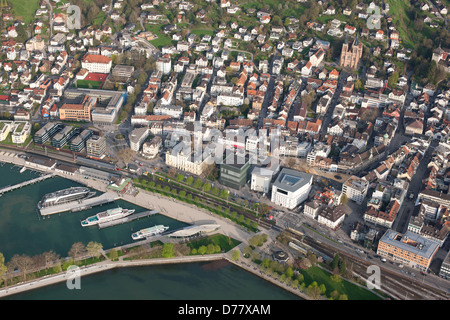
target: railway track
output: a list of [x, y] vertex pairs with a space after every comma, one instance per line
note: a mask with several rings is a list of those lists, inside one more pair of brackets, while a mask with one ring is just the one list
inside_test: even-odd
[[205, 194], [199, 190], [190, 190], [194, 188], [190, 188], [188, 189], [175, 182], [158, 179], [152, 180], [163, 187], [168, 186], [172, 189], [176, 189], [178, 195], [181, 190], [186, 191], [186, 194], [190, 193], [194, 196], [199, 198], [202, 201], [201, 204], [210, 206], [215, 208], [219, 205], [225, 208], [229, 207], [231, 212], [236, 211], [238, 215], [242, 214], [244, 217], [244, 219], [248, 219], [253, 222], [257, 222], [259, 228], [270, 229], [274, 226], [274, 222], [268, 221], [262, 217], [258, 217], [255, 215], [247, 211], [247, 209], [242, 207], [231, 204], [227, 204], [223, 202], [223, 200], [216, 199], [210, 196]]
[[[381, 273], [381, 290], [387, 293], [396, 299], [403, 300], [448, 300], [449, 296], [444, 292], [417, 279], [414, 279], [401, 275], [379, 265]], [[374, 265], [374, 263], [369, 260], [362, 260], [346, 252], [321, 242], [321, 244], [314, 239], [307, 237], [303, 237], [303, 242], [314, 248], [318, 251], [332, 257], [338, 252], [341, 257], [345, 257], [347, 261], [347, 265], [353, 270], [354, 274], [365, 280], [371, 275], [367, 271], [369, 266]]]

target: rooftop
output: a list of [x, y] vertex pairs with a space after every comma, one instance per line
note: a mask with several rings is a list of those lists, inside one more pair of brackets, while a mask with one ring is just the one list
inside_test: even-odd
[[429, 259], [431, 258], [438, 249], [439, 245], [435, 242], [431, 240], [427, 239], [423, 237], [418, 234], [408, 231], [403, 235], [393, 230], [389, 229], [379, 240], [387, 244], [404, 250], [423, 257]]
[[309, 183], [311, 183], [312, 175], [307, 173], [302, 172], [286, 168], [283, 168], [277, 178], [273, 185], [276, 187], [287, 191], [294, 192]]

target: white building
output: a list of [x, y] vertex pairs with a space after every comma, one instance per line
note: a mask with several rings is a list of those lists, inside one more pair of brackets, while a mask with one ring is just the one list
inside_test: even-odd
[[344, 221], [345, 217], [345, 212], [342, 206], [338, 206], [334, 207], [326, 207], [318, 213], [318, 222], [332, 229], [335, 229]]
[[309, 174], [285, 168], [283, 168], [272, 187], [272, 192], [271, 201], [278, 205], [285, 207], [292, 210], [307, 199], [312, 186], [313, 176]]
[[98, 55], [88, 54], [83, 58], [82, 63], [82, 68], [84, 68], [93, 73], [110, 73], [112, 64], [112, 59], [108, 57], [102, 55]]
[[165, 161], [166, 165], [174, 167], [177, 169], [197, 175], [201, 175], [210, 163], [214, 163], [209, 154], [204, 160], [201, 153], [196, 153], [191, 150], [191, 146], [181, 142], [170, 151], [166, 153], [166, 157]]
[[161, 137], [157, 136], [156, 136], [150, 141], [152, 142], [147, 142], [143, 144], [142, 149], [142, 151], [145, 157], [152, 158], [156, 157], [160, 150], [162, 145], [162, 141]]
[[313, 219], [316, 219], [319, 213], [322, 209], [322, 203], [318, 200], [314, 200], [307, 202], [304, 206], [304, 215], [305, 215]]
[[169, 74], [171, 71], [171, 60], [169, 55], [165, 55], [163, 56], [158, 58], [156, 62], [156, 69], [164, 74]]
[[251, 176], [251, 190], [268, 194], [270, 189], [270, 184], [274, 175], [278, 172], [279, 168], [279, 163], [274, 162], [265, 167], [257, 166], [252, 170]]
[[12, 129], [14, 125], [14, 122], [12, 121], [0, 121], [0, 141], [4, 141], [8, 136]]
[[150, 129], [147, 127], [143, 127], [141, 128], [137, 128], [135, 129], [129, 134], [130, 148], [134, 151], [138, 152], [140, 149], [143, 143], [146, 139], [150, 133]]
[[12, 142], [16, 144], [20, 144], [24, 143], [31, 133], [31, 126], [30, 122], [24, 121], [16, 121], [14, 124], [14, 128], [12, 132]]
[[343, 189], [342, 190], [343, 194], [345, 194], [349, 200], [352, 200], [361, 205], [367, 193], [369, 184], [368, 181], [365, 180], [355, 176], [351, 176], [343, 185]]

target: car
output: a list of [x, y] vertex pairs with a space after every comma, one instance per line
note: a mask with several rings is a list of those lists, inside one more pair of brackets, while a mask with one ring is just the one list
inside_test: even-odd
[[385, 258], [381, 258], [382, 263], [383, 262], [386, 262], [386, 259]]

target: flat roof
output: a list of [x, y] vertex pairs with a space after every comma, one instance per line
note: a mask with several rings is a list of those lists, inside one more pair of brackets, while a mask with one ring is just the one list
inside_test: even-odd
[[381, 237], [380, 241], [412, 253], [425, 258], [430, 259], [439, 247], [437, 243], [433, 241], [423, 237], [418, 234], [408, 231], [404, 235], [398, 232], [390, 229], [385, 232], [385, 234]]
[[278, 188], [291, 192], [295, 192], [297, 190], [310, 182], [312, 178], [312, 175], [307, 173], [302, 172], [286, 168], [283, 168], [277, 178], [273, 185]]
[[193, 225], [174, 232], [170, 234], [169, 233], [169, 237], [186, 237], [193, 236], [197, 234], [207, 233], [215, 231], [219, 229], [221, 225], [217, 224], [205, 224], [201, 225]]

